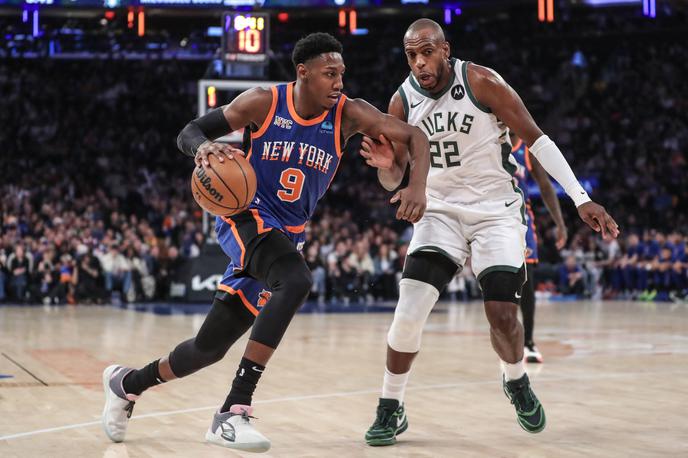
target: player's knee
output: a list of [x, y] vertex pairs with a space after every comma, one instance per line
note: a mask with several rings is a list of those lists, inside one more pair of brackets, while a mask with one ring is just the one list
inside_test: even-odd
[[494, 271], [486, 274], [480, 279], [480, 283], [485, 302], [493, 301], [500, 302], [510, 302], [515, 304], [519, 304], [522, 292], [522, 288], [526, 278], [525, 268], [521, 267], [518, 272]]
[[395, 351], [407, 353], [414, 353], [420, 350], [422, 331], [428, 316], [439, 295], [438, 290], [433, 286], [419, 281], [406, 278], [400, 282], [400, 297], [387, 338], [388, 345]]
[[494, 302], [485, 302], [485, 309], [487, 318], [491, 328], [494, 331], [501, 334], [511, 334], [518, 325], [517, 306], [514, 304], [510, 304], [502, 302]]
[[[313, 283], [312, 275], [302, 256], [298, 252], [294, 252], [282, 256], [274, 261], [268, 272], [267, 279], [267, 283], [271, 290], [274, 296], [279, 295], [283, 292], [292, 296], [305, 299], [311, 290]], [[297, 307], [302, 304], [298, 303]]]

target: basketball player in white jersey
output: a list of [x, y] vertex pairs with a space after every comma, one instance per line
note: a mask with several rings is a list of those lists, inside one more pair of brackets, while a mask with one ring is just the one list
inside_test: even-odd
[[[606, 238], [618, 236], [618, 226], [604, 208], [590, 200], [556, 145], [538, 127], [515, 91], [494, 70], [450, 57], [450, 48], [439, 25], [428, 19], [421, 19], [411, 24], [404, 37], [404, 47], [411, 73], [390, 100], [389, 113], [421, 129], [430, 139], [431, 166], [427, 183], [427, 210], [415, 225], [400, 285], [400, 296], [388, 337], [387, 358], [382, 393], [375, 422], [365, 434], [368, 445], [391, 445], [408, 426], [403, 404], [404, 394], [412, 362], [419, 351], [424, 324], [440, 293], [469, 257], [482, 290], [492, 345], [501, 361], [504, 391], [516, 410], [518, 423], [526, 432], [537, 433], [545, 428], [545, 412], [531, 388], [523, 365], [524, 332], [516, 314], [525, 278], [525, 241], [526, 225], [523, 194], [513, 183], [512, 175], [516, 169], [508, 136], [509, 129], [525, 141], [532, 154], [573, 200], [583, 221]], [[391, 145], [381, 136], [379, 145], [366, 138], [361, 153], [369, 165], [377, 167], [379, 180], [386, 189], [393, 190], [401, 183], [408, 157], [401, 144]]]

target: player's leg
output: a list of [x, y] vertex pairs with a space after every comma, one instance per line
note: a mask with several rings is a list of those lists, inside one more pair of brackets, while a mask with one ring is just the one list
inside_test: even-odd
[[458, 268], [457, 264], [442, 253], [427, 251], [417, 251], [407, 256], [399, 288], [399, 299], [388, 335], [387, 357], [381, 397], [377, 409], [376, 419], [367, 432], [365, 438], [367, 443], [374, 446], [391, 445], [396, 442], [396, 436], [405, 431], [408, 426], [403, 403], [405, 390], [408, 380], [412, 363], [420, 349], [422, 331], [428, 316], [442, 291], [454, 276]]
[[524, 352], [526, 361], [532, 363], [542, 363], [543, 359], [533, 340], [534, 321], [535, 311], [535, 296], [534, 292], [533, 263], [526, 263], [527, 280], [522, 289], [522, 295], [520, 301], [520, 306], [523, 318], [524, 338], [525, 343], [524, 348]]
[[140, 369], [136, 369], [115, 365], [109, 366], [103, 373], [103, 380], [106, 402], [102, 418], [104, 430], [110, 439], [116, 442], [124, 441], [128, 420], [131, 415], [135, 402], [143, 391], [158, 384], [189, 375], [220, 360], [231, 346], [237, 340], [249, 329], [255, 317], [245, 306], [238, 295], [231, 295], [221, 291], [217, 292], [212, 307], [198, 333], [195, 337], [180, 343], [168, 356], [157, 359]]
[[525, 212], [517, 208], [505, 209], [504, 204], [509, 199], [502, 201], [488, 202], [466, 211], [465, 217], [467, 237], [471, 239], [472, 266], [483, 292], [485, 311], [490, 327], [490, 335], [492, 346], [500, 359], [503, 373], [504, 392], [515, 406], [518, 422], [523, 429], [533, 433], [541, 431], [545, 426], [545, 417], [544, 410], [530, 387], [523, 360], [524, 338], [524, 330], [518, 318], [519, 302], [523, 293], [522, 287], [526, 280], [525, 257], [525, 241], [526, 227]]
[[250, 451], [267, 451], [271, 443], [254, 428], [249, 419], [253, 410], [251, 406], [253, 394], [261, 376], [270, 358], [279, 344], [295, 313], [307, 298], [312, 286], [312, 277], [303, 257], [296, 249], [293, 243], [281, 232], [274, 230], [267, 235], [255, 249], [247, 267], [247, 272], [253, 277], [264, 283], [271, 292], [271, 297], [261, 309], [256, 319], [245, 351], [238, 368], [229, 393], [223, 405], [216, 414], [206, 437], [209, 442], [226, 447]]

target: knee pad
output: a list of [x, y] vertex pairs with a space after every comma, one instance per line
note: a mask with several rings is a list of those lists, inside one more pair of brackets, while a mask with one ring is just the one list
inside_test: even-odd
[[266, 283], [274, 295], [278, 291], [287, 289], [291, 291], [293, 295], [307, 296], [311, 289], [313, 284], [312, 275], [302, 255], [294, 251], [278, 258], [271, 264], [266, 276]]
[[407, 255], [401, 278], [408, 278], [434, 286], [438, 292], [442, 292], [459, 270], [459, 266], [443, 254], [437, 252], [427, 251], [420, 251]]
[[522, 287], [526, 280], [526, 272], [523, 266], [517, 272], [497, 271], [493, 271], [486, 274], [480, 279], [480, 284], [483, 294], [484, 300], [487, 301], [512, 302], [512, 303], [519, 304], [522, 293]]
[[392, 324], [388, 333], [388, 345], [395, 351], [407, 353], [414, 353], [419, 351], [423, 329], [428, 316], [439, 296], [437, 288], [427, 283], [412, 279], [405, 278], [400, 281], [400, 296]]

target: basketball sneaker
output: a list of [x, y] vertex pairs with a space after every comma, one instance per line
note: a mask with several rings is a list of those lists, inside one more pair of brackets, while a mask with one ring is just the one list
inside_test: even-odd
[[107, 436], [114, 442], [120, 442], [124, 441], [127, 425], [132, 414], [135, 402], [140, 396], [125, 393], [122, 384], [124, 377], [135, 369], [116, 365], [111, 365], [104, 370], [102, 377], [105, 396], [105, 406], [102, 415], [102, 427]]
[[206, 440], [211, 443], [225, 447], [250, 452], [265, 452], [269, 450], [271, 445], [270, 441], [258, 431], [254, 427], [251, 423], [253, 407], [245, 405], [232, 405], [229, 412], [222, 413], [216, 412], [211, 425], [206, 434]]
[[506, 395], [515, 407], [517, 415], [517, 420], [520, 426], [526, 431], [532, 433], [537, 433], [543, 430], [546, 424], [546, 419], [544, 409], [530, 387], [530, 382], [526, 373], [520, 379], [507, 381], [503, 375], [503, 388]]
[[542, 363], [543, 359], [542, 355], [537, 348], [534, 343], [530, 343], [525, 345], [524, 350], [524, 357], [527, 363]]
[[380, 398], [374, 423], [367, 431], [365, 437], [366, 443], [371, 446], [380, 446], [393, 445], [396, 441], [396, 436], [404, 432], [408, 427], [408, 423], [403, 404], [400, 404], [398, 400], [394, 399], [390, 399]]

